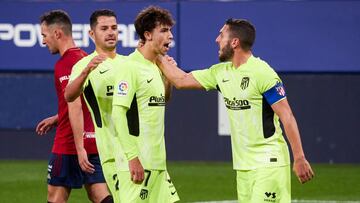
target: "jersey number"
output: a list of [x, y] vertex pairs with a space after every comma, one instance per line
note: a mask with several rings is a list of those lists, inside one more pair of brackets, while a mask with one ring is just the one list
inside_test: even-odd
[[146, 175], [144, 186], [147, 187], [149, 178], [150, 178], [151, 172], [150, 170], [146, 170], [145, 168], [144, 173], [145, 171], [145, 177]]
[[113, 177], [114, 182], [115, 180], [115, 184], [114, 187], [115, 185], [115, 190], [118, 191], [119, 189], [119, 182], [117, 174], [114, 174]]

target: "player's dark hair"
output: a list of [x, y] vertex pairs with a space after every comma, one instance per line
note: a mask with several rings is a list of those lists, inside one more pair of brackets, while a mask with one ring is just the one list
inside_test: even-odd
[[155, 6], [150, 6], [140, 11], [135, 20], [135, 28], [137, 33], [141, 40], [146, 41], [144, 34], [146, 31], [150, 32], [158, 25], [164, 25], [172, 27], [175, 23], [170, 12], [168, 10]]
[[69, 16], [65, 11], [61, 10], [53, 10], [43, 14], [40, 18], [40, 23], [44, 23], [48, 26], [56, 24], [56, 25], [60, 26], [63, 31], [65, 35], [71, 35], [72, 33], [72, 24]]
[[225, 24], [228, 25], [230, 33], [230, 37], [233, 38], [239, 38], [241, 46], [241, 48], [245, 51], [251, 50], [252, 47], [255, 41], [256, 33], [255, 27], [248, 21], [243, 19], [235, 19], [231, 18], [227, 20]]
[[97, 21], [100, 16], [115, 17], [116, 20], [117, 17], [114, 11], [113, 11], [109, 9], [99, 9], [97, 10], [96, 10], [91, 14], [90, 19], [90, 26], [92, 30], [95, 28], [98, 22]]

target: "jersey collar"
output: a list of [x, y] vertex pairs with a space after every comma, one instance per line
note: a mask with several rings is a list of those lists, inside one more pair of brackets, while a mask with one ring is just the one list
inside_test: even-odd
[[148, 60], [142, 55], [138, 49], [134, 49], [136, 50], [130, 55], [131, 57], [132, 58], [139, 62], [150, 65], [155, 65], [155, 64]]
[[237, 68], [235, 68], [235, 67], [232, 63], [232, 69], [237, 70], [242, 70], [246, 69], [251, 66], [251, 65], [255, 59], [256, 58], [252, 55], [251, 55], [246, 62], [247, 63], [245, 63], [241, 65]]

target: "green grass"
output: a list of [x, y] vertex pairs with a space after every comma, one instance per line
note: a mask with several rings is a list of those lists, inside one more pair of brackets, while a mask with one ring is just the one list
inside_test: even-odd
[[[169, 162], [168, 169], [174, 183], [183, 202], [214, 200], [232, 200], [236, 199], [236, 192], [235, 173], [232, 169], [231, 163], [211, 162]], [[293, 199], [341, 200], [360, 200], [360, 165], [342, 165], [336, 164], [332, 165], [322, 164], [314, 164], [313, 166], [316, 176], [314, 180], [308, 183], [301, 185], [293, 175], [292, 180], [292, 195]], [[34, 202], [46, 202], [46, 179], [47, 161], [0, 161], [0, 192], [1, 202], [11, 203]], [[73, 190], [68, 203], [79, 203], [88, 202], [85, 191], [83, 190]]]

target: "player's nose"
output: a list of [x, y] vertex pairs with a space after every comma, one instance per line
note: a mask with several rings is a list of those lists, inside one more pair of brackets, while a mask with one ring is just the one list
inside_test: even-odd
[[220, 40], [219, 37], [220, 39], [219, 35], [215, 40], [215, 42], [219, 44]]
[[169, 39], [172, 40], [173, 39], [173, 35], [171, 31], [169, 33]]

